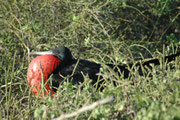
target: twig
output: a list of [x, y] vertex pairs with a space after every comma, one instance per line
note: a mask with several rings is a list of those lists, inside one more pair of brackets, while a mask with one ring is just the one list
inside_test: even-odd
[[76, 111], [69, 114], [63, 114], [60, 116], [56, 118], [52, 119], [53, 120], [61, 120], [74, 117], [75, 116], [81, 113], [86, 112], [86, 111], [95, 109], [97, 106], [108, 103], [114, 100], [114, 99], [111, 95], [110, 97], [100, 100], [97, 101], [89, 105], [83, 107]]
[[7, 85], [1, 85], [0, 88], [8, 87], [10, 85], [22, 85], [24, 83], [14, 83], [11, 82], [7, 83]]
[[6, 84], [8, 85], [1, 85], [0, 88], [3, 88], [13, 83], [10, 82], [8, 83]]
[[30, 49], [27, 47], [26, 46], [28, 57], [28, 62], [30, 62]]

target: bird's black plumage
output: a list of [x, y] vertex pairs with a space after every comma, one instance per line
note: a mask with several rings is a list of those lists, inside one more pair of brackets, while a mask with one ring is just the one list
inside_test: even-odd
[[[53, 86], [58, 87], [60, 82], [64, 81], [64, 77], [70, 76], [70, 79], [72, 79], [72, 83], [74, 84], [85, 81], [84, 80], [84, 76], [82, 75], [88, 75], [91, 80], [92, 78], [93, 83], [96, 83], [98, 78], [97, 72], [98, 73], [99, 73], [101, 66], [101, 64], [99, 64], [85, 60], [78, 59], [74, 59], [72, 55], [70, 50], [66, 47], [60, 46], [62, 47], [55, 48], [53, 51], [53, 55], [57, 57], [62, 61], [60, 65], [57, 70], [53, 72], [53, 74], [52, 79], [53, 79], [52, 83]], [[124, 74], [124, 78], [126, 78], [129, 76], [130, 72], [131, 71], [127, 68], [132, 68], [134, 65], [135, 64], [122, 65], [118, 65], [116, 66], [112, 64], [106, 64], [107, 66], [111, 68], [116, 72], [120, 71], [120, 72]], [[142, 68], [143, 70], [145, 66], [151, 69], [151, 65], [150, 64], [158, 65], [160, 64], [159, 59], [153, 59], [142, 63], [138, 62], [134, 66], [139, 67], [139, 73], [141, 76], [142, 72]], [[175, 54], [168, 56], [165, 57], [165, 61], [169, 62], [175, 59], [175, 57], [179, 56], [180, 54], [180, 52], [176, 53], [178, 54]]]
[[61, 63], [57, 70], [53, 72], [52, 79], [52, 86], [57, 87], [59, 86], [60, 82], [61, 82], [65, 79], [63, 78], [69, 76], [69, 79], [74, 81], [71, 82], [74, 84], [85, 81], [84, 80], [84, 75], [88, 75], [90, 79], [92, 79], [94, 84], [97, 81], [98, 77], [97, 72], [98, 74], [101, 66], [101, 65], [94, 62], [92, 62], [85, 60], [79, 59], [75, 59], [73, 58], [71, 53], [69, 49], [66, 47], [61, 46], [61, 47], [56, 48], [52, 51], [56, 51], [56, 53], [52, 52], [54, 53], [54, 56], [58, 57], [61, 61]]

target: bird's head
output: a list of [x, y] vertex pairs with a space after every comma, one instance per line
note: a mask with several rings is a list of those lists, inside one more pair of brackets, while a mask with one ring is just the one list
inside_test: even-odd
[[31, 51], [30, 56], [34, 56], [37, 55], [35, 56], [44, 55], [52, 55], [56, 57], [62, 61], [71, 61], [73, 57], [72, 56], [71, 52], [68, 48], [63, 46], [60, 46], [50, 51], [40, 52], [32, 52]]

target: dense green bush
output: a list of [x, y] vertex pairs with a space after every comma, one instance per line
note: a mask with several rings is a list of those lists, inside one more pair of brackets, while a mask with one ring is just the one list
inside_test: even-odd
[[[127, 79], [123, 79], [115, 73], [104, 68], [101, 72], [108, 77], [104, 77], [106, 88], [102, 91], [97, 90], [91, 83], [91, 81], [87, 76], [85, 82], [81, 85], [73, 85], [65, 82], [62, 89], [57, 93], [57, 97], [53, 99], [45, 98], [40, 100], [32, 96], [26, 81], [26, 75], [28, 64], [30, 60], [28, 56], [28, 51], [48, 50], [57, 46], [66, 46], [70, 48], [76, 58], [87, 59], [101, 63], [107, 63], [112, 62], [116, 64], [121, 62], [126, 63], [143, 57], [162, 56], [170, 52], [175, 52], [170, 49], [179, 44], [180, 34], [180, 14], [179, 10], [180, 0], [88, 0], [35, 0], [31, 1], [27, 0], [1, 0], [0, 3], [0, 104], [0, 118], [5, 119], [19, 119], [23, 118], [27, 119], [46, 118], [50, 119], [58, 116], [64, 113], [69, 113], [75, 111], [81, 107], [111, 95], [116, 98], [112, 103], [98, 107], [92, 111], [88, 111], [75, 117], [78, 119], [146, 119], [175, 119], [180, 119], [179, 113], [180, 95], [179, 79], [180, 64], [179, 59], [167, 65], [162, 64], [167, 70], [162, 69], [162, 67], [153, 67], [152, 73], [152, 77], [146, 76], [140, 76], [133, 72], [134, 77]], [[112, 84], [112, 81], [115, 81], [116, 85]], [[174, 71], [170, 69], [173, 65]]]

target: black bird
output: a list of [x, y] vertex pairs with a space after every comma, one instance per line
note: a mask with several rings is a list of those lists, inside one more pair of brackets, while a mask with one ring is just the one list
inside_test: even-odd
[[[67, 47], [61, 46], [56, 48], [51, 51], [43, 52], [33, 52], [29, 55], [43, 55], [48, 54], [52, 55], [56, 57], [61, 61], [60, 63], [52, 73], [53, 74], [49, 74], [49, 76], [52, 75], [52, 83], [53, 87], [58, 87], [60, 83], [61, 82], [65, 79], [63, 78], [69, 76], [70, 78], [69, 77], [70, 81], [72, 78], [72, 83], [75, 84], [79, 82], [83, 82], [84, 80], [84, 76], [82, 75], [87, 75], [88, 73], [89, 78], [93, 80], [92, 81], [93, 84], [97, 82], [98, 76], [97, 74], [100, 72], [100, 69], [102, 65], [94, 62], [92, 62], [85, 60], [80, 59], [76, 59], [72, 56], [71, 52]], [[139, 63], [141, 62], [138, 62], [134, 65], [133, 63], [127, 64], [129, 65], [123, 64], [125, 65], [121, 65], [105, 64], [109, 67], [120, 74], [118, 71], [120, 70], [120, 72], [124, 75], [124, 79], [125, 78], [129, 77], [130, 73], [130, 70], [127, 68], [133, 68], [133, 66], [139, 67], [139, 74], [142, 75], [142, 70], [146, 68], [152, 69], [151, 64], [157, 65], [161, 64], [160, 63], [159, 59], [152, 59], [150, 60], [145, 62]], [[173, 54], [169, 56], [166, 56], [164, 60], [168, 62], [169, 62], [175, 59], [175, 57], [180, 56], [180, 52], [176, 53], [178, 54]]]

